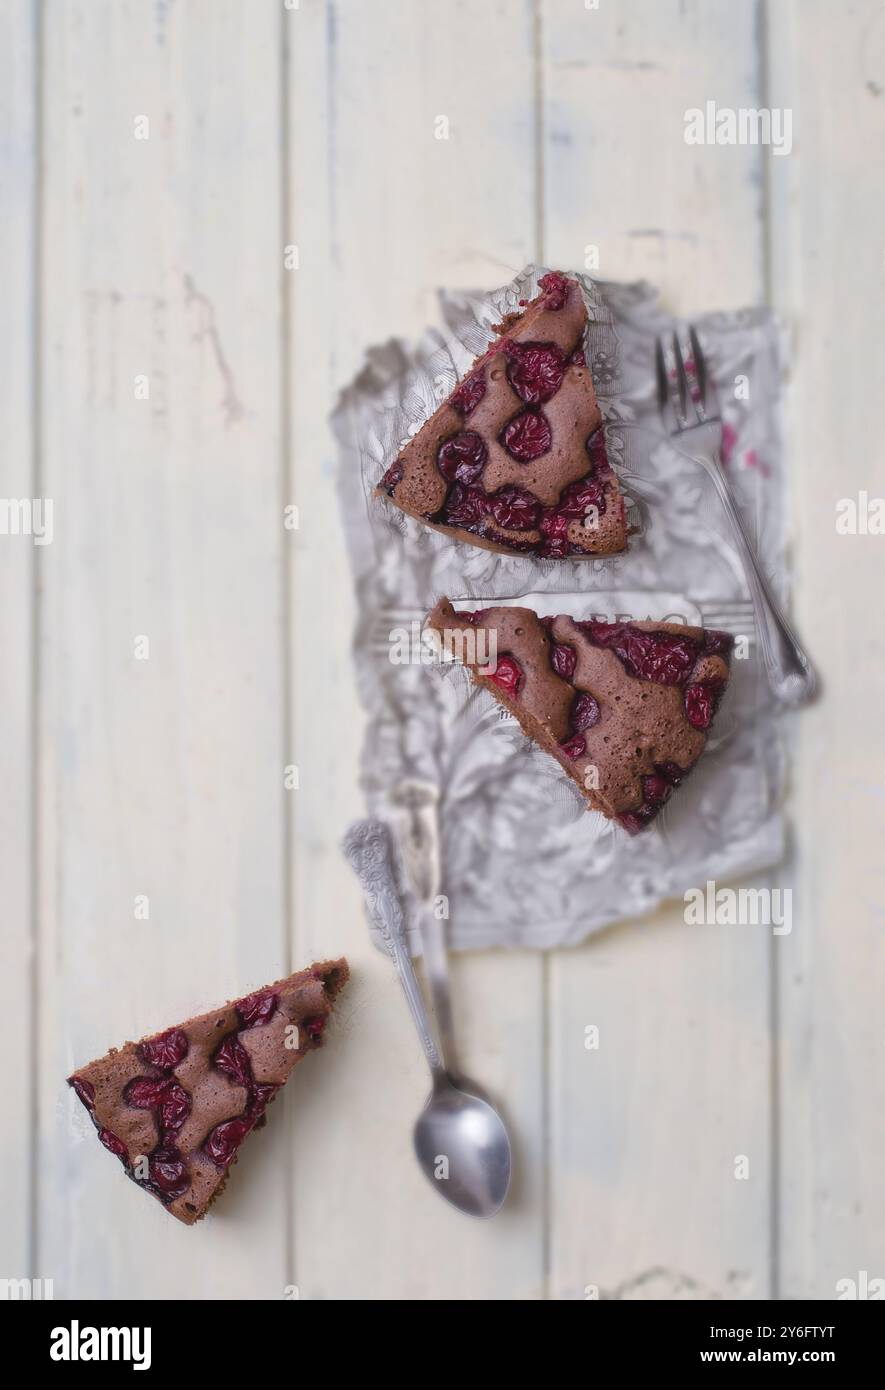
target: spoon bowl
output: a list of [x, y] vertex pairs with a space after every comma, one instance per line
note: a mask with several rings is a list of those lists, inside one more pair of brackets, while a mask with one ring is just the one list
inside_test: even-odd
[[440, 1194], [458, 1209], [473, 1216], [488, 1218], [498, 1211], [506, 1198], [510, 1182], [512, 1158], [508, 1133], [498, 1112], [484, 1099], [444, 1074], [437, 1079], [414, 1129], [414, 1146], [421, 1168]]

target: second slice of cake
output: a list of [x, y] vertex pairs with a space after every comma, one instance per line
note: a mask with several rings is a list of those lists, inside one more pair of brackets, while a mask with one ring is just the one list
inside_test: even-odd
[[577, 622], [567, 615], [542, 618], [527, 608], [494, 607], [469, 613], [456, 611], [448, 599], [441, 599], [428, 618], [428, 626], [437, 633], [443, 650], [464, 663], [479, 684], [489, 689], [519, 722], [524, 731], [559, 762], [594, 808], [635, 834], [653, 819], [703, 753], [709, 729], [729, 679], [732, 639], [727, 633], [671, 623]]

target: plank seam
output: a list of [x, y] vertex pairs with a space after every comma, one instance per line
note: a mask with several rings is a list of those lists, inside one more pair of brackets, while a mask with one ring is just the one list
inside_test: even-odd
[[543, 952], [541, 982], [542, 992], [542, 1045], [541, 1076], [543, 1081], [541, 1097], [541, 1117], [542, 1135], [541, 1158], [542, 1165], [541, 1186], [541, 1251], [542, 1298], [546, 1301], [551, 1300], [553, 1283], [553, 1198], [552, 1107], [551, 1103], [552, 1087], [551, 990], [552, 986], [550, 952]]
[[544, 213], [545, 169], [544, 146], [545, 141], [544, 98], [545, 87], [544, 80], [543, 30], [542, 17], [542, 0], [533, 0], [534, 95], [535, 114], [534, 125], [535, 149], [535, 222], [534, 236], [536, 261], [543, 266], [545, 259], [545, 224]]
[[[541, 972], [541, 1006], [542, 1052], [540, 1069], [541, 1087], [541, 1182], [541, 1296], [544, 1301], [551, 1301], [553, 1284], [553, 1220], [552, 1083], [552, 1052], [550, 996], [552, 987], [551, 959], [548, 952], [543, 953]], [[536, 261], [543, 266], [545, 258], [545, 97], [542, 0], [533, 0], [534, 114], [535, 158], [535, 221], [534, 236]]]
[[[29, 667], [30, 823], [29, 827], [30, 883], [29, 913], [31, 945], [29, 966], [30, 1026], [30, 1110], [28, 1127], [31, 1159], [28, 1181], [28, 1258], [30, 1278], [39, 1277], [40, 1223], [37, 1185], [35, 1176], [39, 1137], [40, 1066], [39, 991], [40, 968], [39, 899], [40, 870], [39, 831], [41, 806], [38, 767], [38, 712], [41, 697], [40, 640], [42, 625], [41, 587], [37, 581], [36, 552], [32, 551], [29, 567], [32, 593]], [[44, 47], [43, 2], [32, 9], [34, 67], [33, 80], [33, 158], [31, 214], [34, 242], [32, 260], [31, 313], [32, 318], [31, 431], [31, 482], [33, 498], [42, 495], [43, 474], [42, 449], [42, 279], [44, 260], [43, 213], [44, 153], [44, 88], [43, 75]]]
[[[289, 129], [290, 111], [289, 90], [290, 62], [287, 11], [281, 5], [278, 18], [279, 31], [280, 131], [279, 147], [280, 301], [280, 393], [279, 414], [280, 526], [294, 494], [294, 480], [291, 453], [292, 410], [289, 396], [292, 358], [291, 329], [292, 304], [291, 271], [287, 268], [284, 248], [288, 245], [291, 182]], [[283, 553], [280, 567], [281, 599], [282, 716], [281, 723], [284, 759], [287, 764], [292, 758], [294, 729], [292, 665], [294, 658], [292, 596], [294, 569], [290, 532], [282, 527]], [[281, 774], [282, 820], [282, 902], [285, 924], [286, 972], [294, 970], [295, 923], [292, 869], [295, 857], [294, 822], [290, 792]], [[297, 1286], [296, 1267], [294, 1196], [292, 1182], [285, 1182], [285, 1276]]]
[[[769, 1051], [769, 1298], [774, 1301], [780, 1300], [781, 1266], [780, 1235], [781, 1136], [780, 1132], [781, 1084], [779, 1057], [780, 1010], [779, 1005], [780, 975], [778, 956], [779, 938], [771, 934], [768, 950], [769, 968], [768, 975]], [[763, 288], [766, 302], [772, 304], [773, 280], [771, 161], [763, 161], [764, 173], [761, 196], [761, 216], [763, 232], [762, 257]], [[771, 101], [771, 38], [768, 0], [758, 0], [757, 25], [759, 52], [759, 72], [760, 106], [767, 110]], [[769, 888], [774, 877], [769, 875]]]

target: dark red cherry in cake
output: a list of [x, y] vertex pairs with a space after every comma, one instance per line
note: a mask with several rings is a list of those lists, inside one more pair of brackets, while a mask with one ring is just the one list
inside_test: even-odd
[[159, 1107], [167, 1092], [170, 1084], [169, 1079], [165, 1077], [160, 1078], [138, 1077], [129, 1082], [124, 1091], [123, 1096], [127, 1104], [140, 1109], [153, 1109]]
[[253, 1122], [250, 1118], [240, 1117], [223, 1122], [214, 1128], [206, 1141], [205, 1150], [214, 1163], [220, 1166], [228, 1166], [233, 1159], [240, 1145], [253, 1127]]
[[485, 465], [487, 457], [486, 445], [480, 435], [472, 431], [463, 431], [449, 438], [441, 447], [438, 457], [438, 466], [446, 481], [467, 484], [474, 483], [479, 477]]
[[274, 1013], [278, 1005], [278, 997], [273, 991], [265, 991], [256, 993], [239, 1001], [236, 1006], [240, 1018], [244, 1027], [249, 1028], [266, 1023]]
[[522, 669], [518, 662], [510, 655], [503, 655], [497, 659], [495, 666], [480, 668], [480, 673], [496, 685], [507, 695], [513, 698], [518, 694], [524, 678]]
[[247, 1118], [257, 1121], [259, 1125], [264, 1123], [263, 1117], [267, 1105], [280, 1088], [272, 1084], [255, 1084], [252, 1089], [246, 1114]]
[[734, 639], [730, 634], [723, 631], [712, 629], [706, 629], [704, 635], [704, 648], [707, 653], [714, 654], [723, 654], [730, 653], [734, 645]]
[[471, 413], [483, 398], [486, 392], [486, 384], [484, 375], [481, 370], [476, 370], [464, 379], [451, 396], [451, 403], [456, 410], [466, 417]]
[[172, 1200], [184, 1193], [190, 1186], [190, 1177], [187, 1165], [179, 1152], [172, 1146], [165, 1146], [151, 1153], [148, 1160], [149, 1178], [166, 1200]]
[[382, 478], [380, 485], [391, 497], [396, 486], [402, 479], [404, 471], [404, 466], [401, 461], [396, 461], [388, 468]]
[[107, 1128], [102, 1128], [99, 1132], [99, 1138], [101, 1143], [112, 1153], [126, 1161], [127, 1157], [127, 1150], [126, 1146], [121, 1139]]
[[446, 524], [468, 530], [479, 525], [485, 516], [488, 508], [488, 499], [482, 488], [466, 486], [456, 482], [450, 490], [442, 514], [442, 519]]
[[687, 718], [693, 727], [700, 730], [705, 730], [709, 727], [718, 704], [722, 689], [722, 681], [710, 681], [689, 685], [685, 690], [685, 705]]
[[252, 1072], [250, 1059], [248, 1054], [236, 1037], [232, 1035], [226, 1039], [216, 1053], [213, 1059], [214, 1065], [221, 1071], [242, 1085], [248, 1087], [252, 1081]]
[[164, 1134], [173, 1133], [181, 1128], [191, 1111], [191, 1096], [179, 1083], [171, 1082], [159, 1108], [160, 1126]]
[[565, 644], [555, 644], [551, 650], [551, 664], [557, 675], [566, 680], [571, 680], [575, 670], [577, 659], [577, 653], [575, 647]]
[[543, 303], [546, 310], [557, 311], [563, 307], [567, 299], [570, 283], [566, 276], [557, 271], [552, 271], [539, 278], [539, 285], [543, 293]]
[[614, 650], [630, 673], [638, 678], [673, 685], [680, 684], [688, 679], [699, 655], [699, 644], [692, 638], [665, 632], [650, 632], [625, 623], [610, 623], [590, 621], [580, 625], [594, 644]]
[[151, 1065], [164, 1070], [170, 1070], [179, 1064], [187, 1054], [188, 1048], [187, 1037], [181, 1029], [171, 1029], [155, 1038], [143, 1042], [140, 1046], [140, 1053], [144, 1061]]
[[94, 1112], [94, 1089], [91, 1084], [76, 1076], [71, 1079], [72, 1087], [79, 1098], [90, 1114]]
[[489, 513], [501, 528], [513, 530], [530, 530], [535, 527], [540, 513], [540, 504], [537, 498], [527, 490], [514, 486], [508, 486], [501, 489], [488, 500]]
[[542, 405], [553, 397], [561, 386], [566, 364], [563, 354], [554, 342], [538, 342], [518, 343], [511, 340], [505, 344], [504, 349], [508, 365], [507, 370], [510, 383], [516, 393], [527, 405], [534, 406]]
[[564, 754], [569, 758], [573, 760], [583, 756], [586, 751], [586, 741], [582, 735], [575, 735], [560, 745]]
[[597, 701], [590, 692], [582, 691], [575, 695], [571, 711], [571, 724], [574, 731], [578, 733], [584, 732], [595, 725], [600, 720], [600, 709]]
[[552, 431], [547, 417], [539, 410], [526, 410], [512, 418], [505, 427], [501, 436], [501, 443], [506, 450], [516, 461], [524, 463], [531, 462], [541, 457], [549, 451], [552, 441]]
[[592, 508], [600, 514], [605, 512], [605, 491], [603, 482], [589, 474], [586, 478], [568, 486], [563, 492], [555, 509], [556, 514], [571, 519], [585, 519]]

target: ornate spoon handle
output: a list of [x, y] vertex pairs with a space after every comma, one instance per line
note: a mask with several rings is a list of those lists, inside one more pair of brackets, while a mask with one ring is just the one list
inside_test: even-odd
[[361, 883], [371, 917], [378, 927], [395, 966], [429, 1065], [434, 1074], [442, 1071], [442, 1065], [432, 1033], [424, 1001], [408, 950], [402, 908], [395, 883], [389, 834], [385, 824], [378, 820], [365, 820], [354, 823], [347, 832], [342, 843], [343, 851]]

